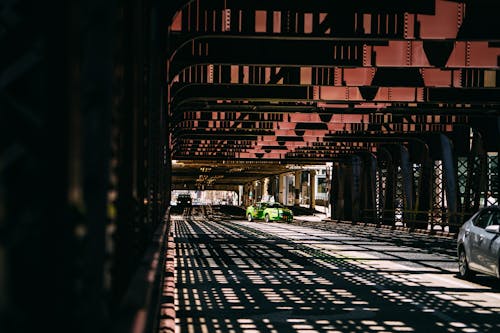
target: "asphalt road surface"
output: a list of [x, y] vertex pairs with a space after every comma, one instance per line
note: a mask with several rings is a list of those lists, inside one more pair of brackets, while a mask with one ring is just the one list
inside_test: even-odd
[[373, 228], [369, 230], [361, 226], [331, 225], [328, 230], [284, 223], [247, 222], [242, 220], [209, 219], [201, 215], [173, 216], [176, 247], [176, 330], [181, 333], [203, 332], [214, 333], [300, 332], [305, 333], [328, 332], [363, 332], [372, 333], [395, 332], [423, 332], [427, 333], [448, 332], [500, 332], [500, 282], [492, 277], [478, 276], [473, 283], [456, 278], [457, 267], [452, 242], [446, 239], [440, 243], [423, 234], [421, 240], [402, 231], [398, 234]]

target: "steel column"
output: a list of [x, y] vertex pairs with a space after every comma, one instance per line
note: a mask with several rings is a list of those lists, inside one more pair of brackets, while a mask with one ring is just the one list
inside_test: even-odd
[[428, 213], [432, 206], [431, 204], [432, 196], [431, 192], [433, 187], [432, 185], [433, 161], [430, 156], [426, 144], [425, 147], [426, 148], [422, 153], [421, 160], [420, 158], [421, 168], [418, 181], [418, 190], [416, 201], [415, 209], [417, 212], [415, 218], [415, 223], [411, 227], [415, 229], [427, 229], [428, 225], [429, 217], [429, 213]]
[[487, 172], [486, 168], [487, 157], [481, 133], [477, 130], [473, 129], [472, 145], [471, 150], [469, 155], [468, 188], [470, 192], [471, 199], [470, 214], [476, 211], [481, 207], [484, 206], [484, 194], [486, 191], [486, 182]]
[[360, 218], [363, 214], [360, 214], [362, 207], [361, 197], [362, 181], [362, 160], [360, 156], [354, 155], [350, 159], [351, 167], [351, 177], [349, 180], [350, 186], [348, 185], [351, 192], [351, 219], [353, 223], [359, 222]]
[[415, 219], [414, 206], [414, 192], [413, 169], [410, 160], [408, 149], [404, 146], [400, 144], [400, 161], [402, 177], [403, 187], [403, 222], [405, 226], [409, 226], [413, 223]]
[[353, 180], [353, 165], [352, 160], [346, 159], [341, 165], [342, 170], [340, 186], [343, 188], [343, 197], [340, 198], [343, 202], [343, 212], [342, 219], [345, 220], [354, 222], [353, 217], [353, 207], [355, 196]]
[[365, 153], [361, 155], [363, 160], [362, 168], [361, 187], [361, 205], [362, 219], [364, 222], [373, 223], [377, 221], [376, 198], [376, 171], [377, 163], [376, 159], [374, 155], [369, 153]]
[[386, 171], [385, 176], [385, 180], [382, 180], [383, 184], [383, 197], [384, 199], [382, 211], [382, 224], [389, 225], [395, 225], [395, 199], [396, 179], [397, 165], [392, 155], [387, 148], [380, 148], [382, 159], [378, 157], [379, 165], [382, 161], [384, 167]]
[[443, 168], [445, 184], [446, 198], [448, 218], [447, 219], [447, 224], [450, 232], [457, 232], [459, 227], [458, 225], [457, 212], [457, 185], [455, 165], [452, 143], [450, 139], [441, 133], [440, 137], [441, 141], [443, 164]]

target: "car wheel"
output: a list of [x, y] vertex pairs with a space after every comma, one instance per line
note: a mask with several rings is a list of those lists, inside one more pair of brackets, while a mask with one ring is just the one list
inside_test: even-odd
[[265, 222], [270, 222], [270, 219], [269, 214], [266, 214], [265, 217]]
[[458, 271], [459, 277], [466, 279], [470, 279], [474, 276], [474, 272], [470, 270], [469, 265], [468, 267], [468, 262], [465, 250], [462, 247], [459, 251], [458, 262], [458, 266], [459, 270]]
[[253, 220], [253, 218], [250, 212], [247, 216], [247, 220], [250, 222], [254, 221]]

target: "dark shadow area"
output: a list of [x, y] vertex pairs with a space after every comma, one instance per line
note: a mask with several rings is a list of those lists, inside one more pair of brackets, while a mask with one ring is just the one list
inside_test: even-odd
[[294, 216], [310, 216], [316, 214], [321, 213], [321, 212], [315, 209], [310, 208], [306, 207], [298, 206], [288, 206], [288, 208], [290, 208], [294, 214]]
[[245, 208], [239, 206], [225, 205], [220, 205], [218, 206], [212, 206], [214, 210], [215, 210], [231, 218], [237, 218], [244, 219], [245, 217]]
[[500, 327], [497, 319], [500, 312], [500, 295], [494, 290], [453, 278], [454, 259], [448, 256], [431, 254], [380, 241], [333, 232], [277, 223], [256, 223], [207, 220], [203, 215], [187, 217], [175, 216], [177, 311], [177, 326], [181, 332], [414, 332], [496, 332]]
[[179, 215], [184, 213], [183, 212], [185, 208], [186, 207], [178, 206], [171, 206], [170, 211], [171, 209], [171, 214]]

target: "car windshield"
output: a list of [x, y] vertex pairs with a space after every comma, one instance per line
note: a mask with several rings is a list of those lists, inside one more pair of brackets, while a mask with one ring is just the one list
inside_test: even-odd
[[488, 224], [489, 225], [500, 225], [500, 210], [495, 210], [493, 213], [493, 215]]
[[487, 209], [485, 210], [479, 214], [479, 216], [473, 221], [474, 225], [480, 228], [484, 228], [488, 225], [491, 218], [494, 213], [494, 211], [490, 209]]
[[284, 208], [282, 207], [284, 206], [279, 203], [274, 203], [269, 206], [272, 208]]

